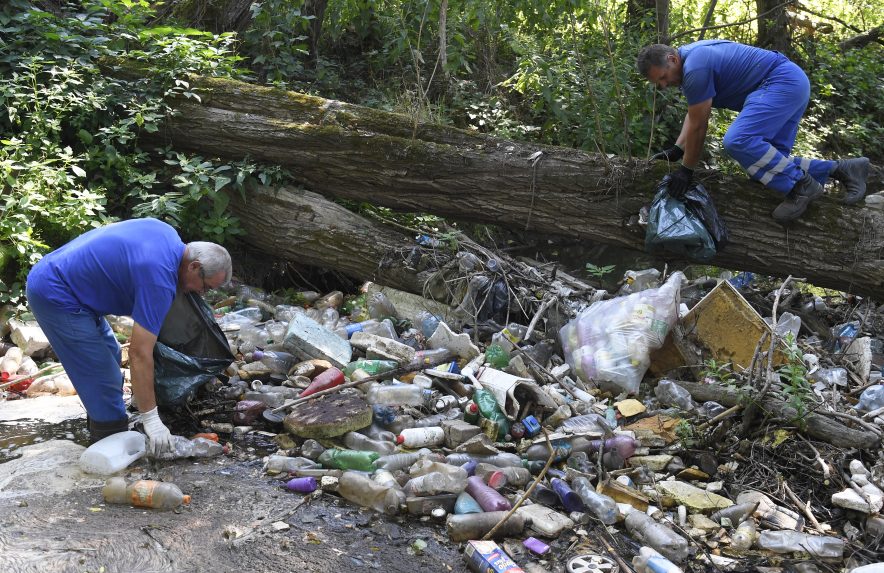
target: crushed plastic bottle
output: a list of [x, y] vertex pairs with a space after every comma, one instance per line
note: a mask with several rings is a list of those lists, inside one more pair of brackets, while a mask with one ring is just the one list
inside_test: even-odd
[[629, 532], [641, 542], [651, 547], [669, 559], [677, 563], [681, 563], [688, 557], [689, 549], [687, 540], [662, 523], [659, 523], [643, 512], [635, 510], [627, 514], [625, 524]]
[[691, 411], [696, 407], [689, 392], [672, 380], [666, 379], [661, 379], [655, 388], [655, 395], [661, 403], [666, 406], [674, 406], [684, 411]]
[[757, 530], [756, 524], [754, 518], [748, 518], [739, 524], [731, 537], [731, 547], [737, 551], [745, 551], [751, 548], [755, 541]]
[[375, 470], [374, 462], [381, 456], [376, 452], [353, 450], [333, 448], [326, 450], [318, 457], [318, 461], [323, 467], [346, 470], [355, 470], [367, 472], [371, 472]]
[[580, 476], [572, 479], [572, 486], [574, 490], [581, 498], [586, 508], [607, 525], [614, 524], [617, 520], [619, 512], [617, 506], [616, 501], [609, 497], [599, 493], [593, 488], [587, 478]]
[[271, 372], [276, 374], [287, 375], [294, 364], [299, 360], [290, 353], [279, 351], [267, 351], [255, 350], [252, 355], [254, 360], [259, 361], [269, 368]]
[[344, 437], [344, 444], [352, 450], [371, 451], [376, 452], [381, 455], [386, 455], [391, 454], [396, 451], [396, 446], [395, 442], [373, 439], [361, 433], [355, 432], [348, 432]]
[[162, 454], [157, 458], [167, 460], [195, 457], [202, 458], [214, 457], [225, 453], [225, 447], [217, 442], [204, 438], [196, 438], [191, 440], [182, 436], [172, 435], [172, 449]]
[[396, 515], [405, 501], [405, 493], [397, 488], [379, 484], [366, 475], [361, 473], [348, 471], [339, 478], [338, 493], [344, 498], [358, 505], [370, 508], [376, 511], [390, 515]]
[[759, 548], [779, 553], [806, 553], [819, 558], [842, 558], [846, 543], [841, 539], [829, 536], [816, 536], [791, 530], [775, 531], [767, 530], [760, 533], [757, 544]]
[[856, 409], [860, 411], [872, 411], [882, 407], [884, 407], [884, 384], [878, 384], [866, 388], [862, 393], [856, 406]]

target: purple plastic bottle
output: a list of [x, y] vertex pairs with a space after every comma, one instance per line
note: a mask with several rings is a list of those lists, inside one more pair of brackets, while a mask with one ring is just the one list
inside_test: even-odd
[[285, 486], [289, 490], [298, 493], [311, 493], [317, 489], [317, 480], [313, 477], [298, 477], [288, 481]]
[[572, 490], [566, 482], [558, 478], [552, 478], [551, 483], [552, 488], [556, 493], [567, 512], [584, 512], [586, 509], [582, 500], [578, 494]]
[[512, 507], [509, 501], [494, 489], [485, 484], [481, 477], [477, 476], [472, 476], [467, 479], [467, 483], [466, 492], [471, 495], [485, 512], [498, 511], [509, 511]]

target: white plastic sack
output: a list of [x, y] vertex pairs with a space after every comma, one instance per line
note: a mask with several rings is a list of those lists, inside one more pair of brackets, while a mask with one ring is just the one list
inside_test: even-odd
[[636, 393], [650, 362], [649, 355], [651, 350], [661, 347], [669, 331], [677, 319], [679, 292], [684, 276], [681, 272], [676, 272], [660, 287], [609, 300], [596, 302], [563, 327], [559, 334], [566, 360], [573, 370], [586, 383], [599, 382], [608, 383], [630, 394]]

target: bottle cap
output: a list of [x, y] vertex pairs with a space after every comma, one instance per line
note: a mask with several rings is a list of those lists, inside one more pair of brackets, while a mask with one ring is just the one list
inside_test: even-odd
[[253, 360], [257, 361], [262, 359], [264, 356], [264, 351], [260, 350], [257, 350], [253, 351], [252, 356]]
[[191, 496], [189, 495], [183, 495], [182, 500], [182, 504], [187, 505], [191, 502]]
[[404, 436], [400, 435], [396, 436], [396, 443], [397, 445], [401, 445], [404, 441]]
[[479, 412], [479, 410], [478, 405], [474, 402], [469, 402], [466, 407], [467, 411], [471, 414], [475, 414]]

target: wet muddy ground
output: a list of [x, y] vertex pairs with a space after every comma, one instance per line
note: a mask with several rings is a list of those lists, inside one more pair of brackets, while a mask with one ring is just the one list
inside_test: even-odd
[[[414, 518], [389, 519], [347, 503], [332, 495], [318, 492], [306, 497], [281, 490], [280, 482], [263, 475], [260, 458], [250, 459], [259, 453], [242, 444], [238, 455], [212, 460], [167, 462], [157, 465], [140, 461], [125, 474], [129, 480], [148, 478], [171, 481], [193, 496], [190, 506], [171, 513], [102, 503], [100, 480], [86, 479], [63, 485], [71, 477], [47, 465], [39, 479], [49, 480], [48, 490], [74, 485], [69, 492], [16, 494], [14, 484], [6, 483], [0, 502], [0, 571], [6, 573], [45, 572], [139, 572], [344, 571], [377, 570], [388, 572], [467, 571], [456, 545], [448, 543], [442, 522], [423, 522]], [[69, 444], [84, 441], [84, 419], [48, 423], [31, 420], [0, 420], [0, 449], [5, 463], [10, 463], [30, 445], [53, 445], [52, 439], [66, 440], [65, 451], [72, 450], [66, 464], [73, 465], [80, 450]], [[426, 541], [426, 548], [418, 556], [411, 547], [416, 540]], [[36, 479], [23, 473], [22, 479]]]

